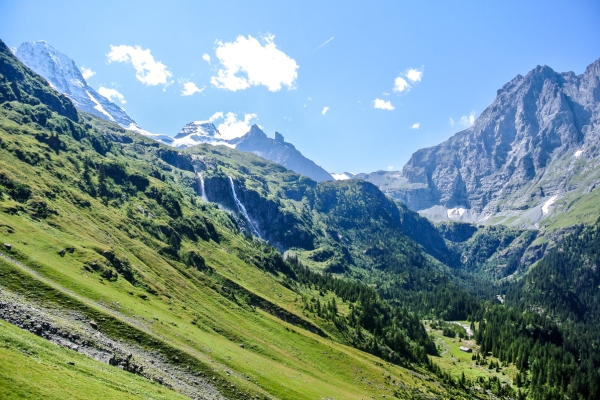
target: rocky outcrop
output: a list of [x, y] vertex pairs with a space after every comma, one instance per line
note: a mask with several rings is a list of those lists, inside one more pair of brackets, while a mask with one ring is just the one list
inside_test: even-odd
[[[477, 118], [472, 126], [438, 145], [416, 151], [401, 172], [379, 172], [355, 177], [371, 181], [413, 209], [428, 214], [427, 209], [442, 206], [448, 218], [484, 222], [499, 215], [519, 214], [525, 226], [531, 226], [552, 210], [542, 207], [555, 195], [553, 202], [567, 193], [584, 186], [595, 187], [600, 177], [597, 173], [589, 173], [598, 163], [600, 156], [600, 59], [589, 66], [583, 74], [558, 73], [547, 66], [538, 66], [525, 76], [519, 75], [500, 89], [494, 102]], [[585, 163], [585, 172], [578, 167]]]

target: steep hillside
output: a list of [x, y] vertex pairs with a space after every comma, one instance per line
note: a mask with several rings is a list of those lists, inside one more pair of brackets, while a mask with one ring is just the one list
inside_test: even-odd
[[[452, 289], [440, 271], [434, 280], [426, 255], [400, 230], [397, 207], [372, 185], [360, 182], [319, 184], [254, 155], [224, 147], [202, 146], [179, 152], [93, 116], [78, 113], [70, 102], [17, 60], [0, 41], [0, 243], [0, 317], [61, 347], [14, 333], [0, 324], [0, 335], [7, 339], [0, 357], [19, 361], [24, 368], [13, 368], [11, 363], [0, 363], [0, 376], [21, 385], [6, 396], [89, 397], [102, 398], [121, 391], [131, 397], [178, 397], [175, 392], [193, 398], [362, 398], [366, 396], [412, 398], [482, 396], [478, 388], [465, 389], [428, 362], [427, 352], [436, 352], [418, 317], [402, 302], [422, 292]], [[373, 269], [401, 276], [389, 297], [374, 287], [309, 270], [292, 256], [286, 261], [276, 249], [256, 235], [300, 255], [323, 253], [307, 261], [329, 270], [369, 271]], [[62, 382], [63, 376], [82, 377], [80, 389], [60, 383], [41, 389], [36, 382]], [[39, 367], [23, 380], [23, 369], [34, 361], [57, 364], [56, 368]], [[106, 363], [139, 376], [125, 387], [122, 373], [115, 373]], [[381, 251], [382, 245], [399, 245], [396, 251]], [[365, 234], [382, 228], [380, 236]], [[358, 218], [347, 208], [357, 206]], [[84, 361], [77, 352], [95, 359]], [[105, 383], [110, 389], [97, 392]], [[365, 206], [370, 212], [360, 217]]]

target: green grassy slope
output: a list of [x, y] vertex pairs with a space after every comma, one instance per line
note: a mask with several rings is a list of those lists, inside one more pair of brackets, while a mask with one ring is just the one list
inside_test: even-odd
[[[301, 295], [311, 290], [289, 284], [289, 266], [274, 249], [243, 234], [248, 225], [238, 213], [231, 214], [199, 199], [194, 164], [212, 168], [205, 178], [215, 193], [223, 195], [222, 204], [232, 206], [225, 177], [232, 176], [241, 189], [238, 195], [250, 208], [256, 205], [256, 218], [282, 218], [282, 227], [269, 232], [263, 222], [260, 226], [280, 245], [309, 252], [329, 245], [334, 258], [323, 261], [325, 268], [365, 267], [369, 262], [382, 269], [385, 260], [394, 257], [397, 271], [410, 273], [413, 260], [407, 254], [430, 269], [397, 228], [394, 208], [385, 203], [362, 221], [355, 221], [342, 211], [356, 199], [373, 200], [381, 194], [360, 183], [349, 185], [326, 184], [319, 192], [314, 183], [251, 155], [220, 148], [197, 148], [182, 154], [97, 119], [70, 113], [59, 95], [45, 103], [30, 87], [52, 97], [52, 90], [18, 63], [0, 42], [1, 74], [0, 131], [0, 242], [10, 244], [1, 250], [22, 264], [0, 259], [0, 288], [41, 306], [77, 313], [97, 322], [99, 333], [111, 339], [156, 352], [173, 366], [205, 376], [227, 398], [273, 397], [286, 399], [339, 398], [356, 399], [368, 396], [461, 396], [462, 390], [437, 384], [420, 365], [396, 366], [350, 346], [333, 322], [305, 310]], [[65, 382], [49, 386], [48, 396], [69, 396], [74, 389], [80, 397], [103, 380], [101, 373], [86, 380], [80, 391], [59, 376], [66, 371], [43, 368], [36, 370], [39, 380]], [[26, 391], [42, 395], [31, 381], [20, 378], [21, 370], [0, 362], [0, 374], [10, 380], [22, 379]], [[391, 235], [368, 244], [356, 227], [369, 222], [372, 230], [385, 228]], [[49, 345], [38, 353], [57, 364], [67, 354]], [[132, 375], [136, 383], [126, 390], [149, 391], [153, 386]], [[400, 250], [393, 254], [377, 251], [379, 245], [400, 244]], [[354, 306], [337, 297], [341, 315]], [[111, 373], [112, 368], [88, 361], [85, 368], [104, 368]], [[339, 244], [342, 230], [355, 244]], [[36, 358], [24, 353], [22, 363], [29, 366]], [[332, 293], [311, 293], [314, 297], [331, 299]], [[4, 71], [24, 69], [20, 75], [7, 75]], [[403, 333], [412, 346], [421, 346]]]

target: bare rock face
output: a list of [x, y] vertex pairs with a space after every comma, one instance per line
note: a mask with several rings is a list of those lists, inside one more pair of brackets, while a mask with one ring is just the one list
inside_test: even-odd
[[438, 145], [416, 151], [401, 172], [378, 172], [356, 176], [376, 184], [393, 197], [402, 201], [411, 208], [426, 215], [438, 215], [440, 219], [459, 219], [474, 222], [484, 222], [491, 219], [518, 215], [521, 226], [532, 226], [551, 211], [553, 203], [567, 194], [585, 186], [591, 191], [600, 179], [597, 166], [600, 156], [600, 60], [596, 60], [579, 76], [572, 72], [558, 73], [546, 66], [538, 66], [523, 77], [519, 75], [498, 90], [496, 99], [477, 119], [472, 126]]

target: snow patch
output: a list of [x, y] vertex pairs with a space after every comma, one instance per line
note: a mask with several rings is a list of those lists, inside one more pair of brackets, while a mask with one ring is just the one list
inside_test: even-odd
[[460, 219], [467, 210], [465, 208], [459, 207], [455, 207], [457, 208], [448, 209], [447, 212], [447, 217], [452, 220], [456, 220]]
[[583, 154], [584, 150], [577, 150], [574, 154], [575, 158], [578, 158]]
[[542, 211], [543, 215], [547, 215], [548, 214], [550, 210], [549, 209], [555, 202], [558, 196], [559, 195], [555, 195], [550, 198], [550, 199], [546, 201], [542, 207]]
[[98, 111], [105, 115], [110, 121], [114, 122], [115, 120], [104, 108], [86, 89], [86, 92], [89, 97], [95, 104], [94, 108]]

